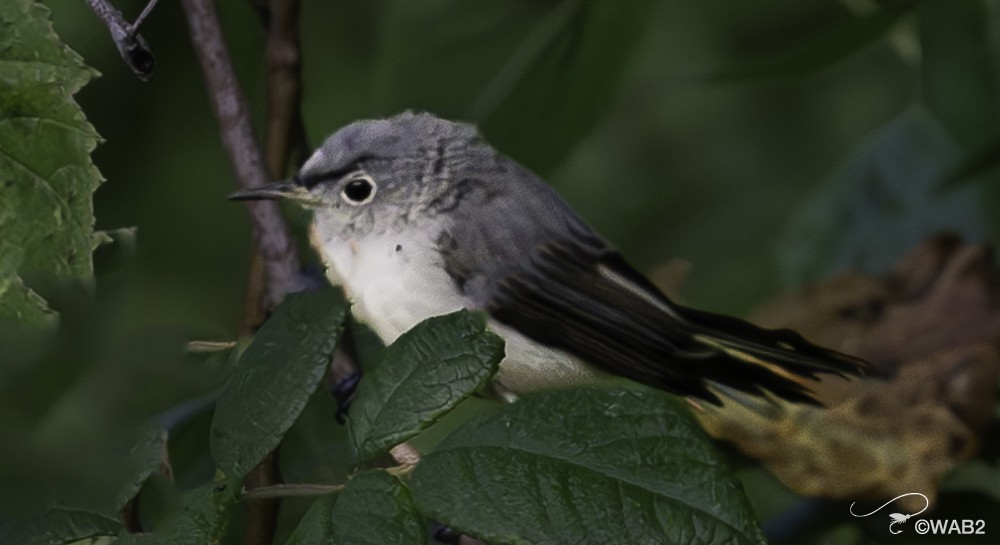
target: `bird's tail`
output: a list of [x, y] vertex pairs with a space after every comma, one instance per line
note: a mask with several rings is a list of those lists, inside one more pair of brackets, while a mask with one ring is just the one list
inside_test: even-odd
[[718, 396], [708, 387], [715, 384], [755, 394], [765, 390], [787, 400], [815, 404], [819, 404], [803, 379], [818, 380], [817, 373], [835, 374], [841, 376], [858, 376], [872, 373], [871, 365], [864, 360], [810, 343], [797, 333], [787, 329], [765, 329], [736, 318], [675, 305], [677, 316], [682, 322], [681, 326], [688, 336], [687, 348], [701, 356], [695, 358], [697, 369], [691, 369], [705, 381], [695, 395], [714, 403], [719, 403]]

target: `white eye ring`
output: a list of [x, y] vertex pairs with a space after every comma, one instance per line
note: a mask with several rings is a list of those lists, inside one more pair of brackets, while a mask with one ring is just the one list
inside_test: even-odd
[[366, 174], [359, 174], [348, 178], [341, 192], [341, 198], [350, 205], [357, 206], [363, 205], [372, 201], [376, 193], [376, 184], [374, 180]]

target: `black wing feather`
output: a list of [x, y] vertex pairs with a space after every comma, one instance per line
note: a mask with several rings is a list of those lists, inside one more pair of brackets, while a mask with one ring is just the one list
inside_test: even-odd
[[[533, 266], [504, 278], [486, 309], [497, 319], [537, 341], [567, 351], [607, 371], [665, 390], [717, 402], [717, 398], [707, 387], [706, 381], [757, 394], [763, 389], [793, 401], [814, 402], [808, 390], [790, 375], [815, 378], [815, 373], [857, 374], [862, 361], [813, 345], [789, 330], [764, 330], [739, 319], [691, 309], [673, 303], [613, 251], [595, 255], [564, 240], [547, 244], [536, 252]], [[623, 285], [612, 280], [616, 275], [632, 285]], [[602, 266], [613, 275], [602, 274]]]
[[[438, 241], [445, 267], [468, 296], [496, 319], [538, 342], [564, 350], [606, 371], [672, 392], [718, 402], [708, 384], [715, 383], [753, 394], [766, 390], [789, 400], [815, 402], [809, 392], [795, 377], [815, 378], [817, 372], [845, 375], [858, 374], [866, 368], [864, 361], [813, 345], [790, 330], [766, 330], [739, 319], [688, 308], [675, 304], [592, 232], [552, 190], [528, 173], [513, 166], [504, 178], [465, 179], [464, 198], [482, 205], [456, 208], [476, 213], [458, 217]], [[497, 184], [509, 185], [508, 191], [495, 191]]]

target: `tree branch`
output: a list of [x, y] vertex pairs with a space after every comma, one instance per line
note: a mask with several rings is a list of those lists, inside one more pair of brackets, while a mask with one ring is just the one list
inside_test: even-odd
[[[305, 148], [305, 133], [300, 111], [301, 97], [301, 56], [298, 31], [299, 0], [254, 0], [253, 5], [258, 11], [266, 30], [265, 58], [267, 65], [267, 116], [265, 128], [265, 148], [266, 161], [271, 179], [283, 179], [287, 172], [291, 147]], [[248, 332], [260, 325], [266, 313], [263, 297], [265, 292], [264, 286], [263, 259], [259, 251], [254, 251], [251, 256], [247, 290], [244, 301], [243, 329]]]
[[[273, 541], [273, 537], [276, 529], [279, 504], [279, 499], [275, 497], [262, 497], [254, 498], [252, 493], [248, 498], [246, 504], [247, 519], [244, 540], [244, 545], [270, 545]], [[271, 488], [282, 484], [283, 480], [278, 465], [278, 448], [267, 455], [264, 460], [247, 475], [244, 480], [244, 490], [251, 491], [262, 488]]]
[[[257, 4], [265, 24], [267, 39], [265, 53], [267, 68], [267, 118], [265, 128], [265, 143], [266, 162], [270, 179], [285, 178], [293, 127], [298, 128], [299, 136], [304, 135], [300, 111], [300, 51], [298, 33], [299, 0], [270, 0], [266, 5]], [[259, 248], [252, 252], [244, 303], [243, 328], [245, 332], [251, 331], [262, 323], [268, 309], [267, 276], [265, 272], [266, 254]], [[279, 503], [278, 499], [263, 497], [246, 503], [248, 522], [244, 536], [244, 545], [268, 545], [272, 543], [276, 528]], [[258, 489], [280, 486], [283, 481], [277, 462], [278, 449], [268, 455], [243, 482], [247, 489]]]
[[[304, 126], [301, 114], [301, 52], [298, 30], [300, 0], [269, 0], [267, 9], [262, 14], [267, 30], [265, 53], [267, 68], [267, 113], [266, 150], [267, 162], [274, 178], [282, 178], [286, 174], [291, 150], [301, 151], [306, 147]], [[297, 159], [304, 160], [304, 156]]]
[[149, 1], [135, 21], [132, 26], [132, 29], [130, 33], [130, 37], [135, 37], [142, 25], [155, 8], [159, 0], [149, 0]]
[[88, 5], [108, 29], [122, 59], [140, 80], [146, 81], [152, 73], [155, 66], [155, 60], [146, 41], [138, 32], [142, 23], [155, 6], [158, 0], [151, 0], [134, 24], [128, 23], [118, 9], [113, 6], [106, 0], [87, 0]]
[[[271, 179], [264, 167], [260, 149], [254, 136], [246, 102], [235, 75], [213, 4], [210, 0], [182, 0], [194, 47], [201, 66], [213, 109], [218, 121], [223, 144], [241, 187], [251, 187], [267, 183]], [[297, 249], [277, 203], [270, 201], [249, 201], [245, 203], [251, 218], [254, 241], [261, 254], [267, 279], [263, 305], [270, 309], [277, 305], [287, 293], [301, 290], [305, 285], [300, 273], [300, 262]]]

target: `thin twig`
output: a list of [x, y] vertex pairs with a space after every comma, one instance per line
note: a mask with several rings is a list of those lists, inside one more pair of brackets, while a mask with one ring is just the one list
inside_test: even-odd
[[154, 58], [145, 39], [138, 33], [139, 27], [145, 18], [156, 4], [156, 0], [152, 0], [146, 7], [134, 26], [125, 19], [121, 12], [106, 0], [87, 0], [88, 5], [108, 29], [119, 53], [123, 60], [140, 80], [146, 81], [152, 73], [155, 66]]
[[[246, 101], [237, 81], [212, 0], [182, 0], [195, 51], [199, 59], [214, 112], [218, 120], [223, 144], [240, 185], [245, 188], [266, 184], [270, 178], [265, 168], [259, 146], [254, 136]], [[254, 240], [262, 256], [267, 277], [265, 296], [265, 306], [272, 309], [289, 292], [299, 291], [305, 286], [300, 274], [300, 262], [296, 245], [276, 203], [272, 201], [246, 201], [246, 205], [251, 217]]]
[[129, 34], [129, 38], [134, 38], [137, 34], [143, 24], [157, 4], [159, 0], [150, 0], [136, 19], [132, 26], [132, 30]]
[[189, 354], [210, 354], [230, 350], [236, 347], [237, 343], [234, 341], [218, 341], [197, 340], [186, 343], [185, 351]]
[[282, 484], [248, 489], [243, 492], [242, 497], [245, 500], [273, 499], [291, 497], [303, 497], [323, 495], [343, 490], [345, 485], [341, 484]]

